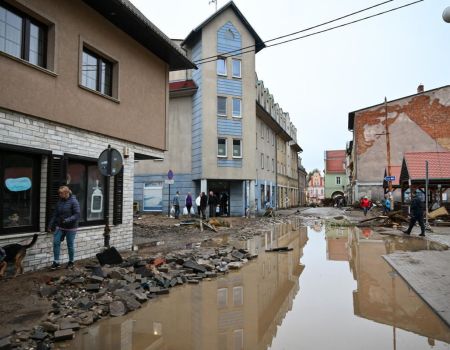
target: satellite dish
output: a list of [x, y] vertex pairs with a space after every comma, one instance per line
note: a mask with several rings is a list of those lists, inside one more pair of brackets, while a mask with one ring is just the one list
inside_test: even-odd
[[447, 7], [443, 12], [442, 17], [445, 22], [450, 23], [450, 7]]

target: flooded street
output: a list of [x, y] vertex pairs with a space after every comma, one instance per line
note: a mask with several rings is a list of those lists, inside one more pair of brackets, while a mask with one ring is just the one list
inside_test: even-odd
[[[240, 270], [196, 285], [188, 285], [173, 289], [170, 294], [150, 301], [141, 309], [125, 316], [106, 320], [80, 331], [73, 342], [65, 344], [74, 349], [275, 349], [450, 349], [450, 331], [446, 324], [424, 303], [392, 269], [382, 256], [396, 250], [413, 250], [436, 249], [425, 241], [378, 235], [369, 229], [325, 227], [319, 222], [310, 228], [278, 224], [263, 235], [246, 242], [243, 247], [260, 256]], [[287, 246], [293, 249], [287, 252], [266, 252], [264, 250]]]

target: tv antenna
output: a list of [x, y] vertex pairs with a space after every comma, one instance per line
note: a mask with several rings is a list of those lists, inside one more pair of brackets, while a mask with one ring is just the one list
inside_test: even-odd
[[213, 3], [215, 4], [215, 10], [217, 13], [217, 0], [210, 0], [209, 3], [209, 5]]

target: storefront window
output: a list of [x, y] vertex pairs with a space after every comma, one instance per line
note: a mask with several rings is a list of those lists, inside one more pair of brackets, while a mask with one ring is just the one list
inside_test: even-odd
[[69, 160], [67, 171], [67, 183], [72, 192], [76, 197], [80, 204], [80, 224], [91, 224], [94, 222], [104, 220], [105, 196], [105, 177], [101, 175], [98, 169], [97, 164], [89, 162], [73, 160]]
[[2, 219], [0, 223], [0, 232], [4, 233], [23, 232], [36, 230], [38, 221], [37, 217], [38, 209], [39, 181], [39, 172], [40, 162], [36, 156], [13, 152], [8, 152], [0, 151], [0, 175], [2, 180], [0, 187], [0, 206], [2, 215]]

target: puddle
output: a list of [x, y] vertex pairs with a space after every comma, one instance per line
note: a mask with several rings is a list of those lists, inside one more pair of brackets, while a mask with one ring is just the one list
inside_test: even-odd
[[[293, 225], [277, 225], [259, 237], [242, 243], [242, 247], [260, 256], [240, 270], [213, 280], [172, 289], [170, 294], [150, 301], [141, 309], [122, 317], [105, 320], [79, 332], [74, 341], [62, 345], [70, 349], [195, 349], [380, 349], [449, 349], [450, 333], [448, 328], [390, 267], [381, 256], [393, 249], [423, 249], [427, 241], [417, 243], [413, 240], [377, 235], [352, 228], [336, 228], [324, 230], [322, 225], [308, 228]], [[287, 246], [294, 250], [281, 253], [265, 253], [265, 250]]]

